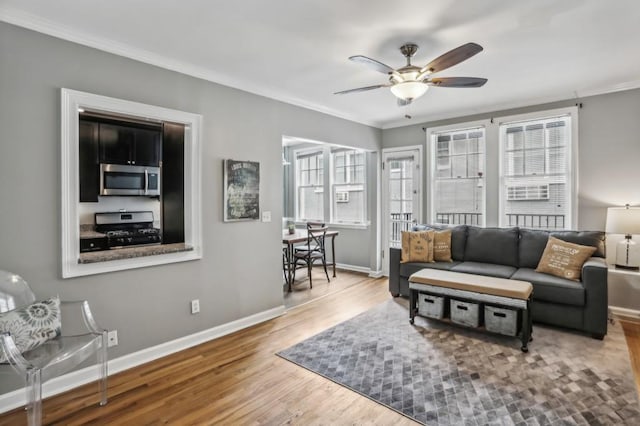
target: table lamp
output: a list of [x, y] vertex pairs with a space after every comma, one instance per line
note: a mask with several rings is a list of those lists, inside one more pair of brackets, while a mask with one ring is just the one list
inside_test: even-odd
[[632, 239], [632, 234], [640, 234], [640, 208], [630, 207], [628, 203], [625, 207], [611, 207], [607, 209], [606, 232], [610, 234], [625, 234], [625, 239], [619, 242], [616, 247], [616, 258], [615, 265], [618, 267], [632, 269], [639, 269], [640, 265], [640, 248]]

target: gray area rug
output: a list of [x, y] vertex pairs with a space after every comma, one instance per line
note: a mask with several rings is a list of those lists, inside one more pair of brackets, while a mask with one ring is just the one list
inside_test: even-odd
[[519, 339], [470, 330], [416, 316], [415, 326], [410, 325], [407, 300], [395, 298], [283, 351], [278, 355], [367, 397], [421, 423], [432, 425], [537, 425], [576, 424], [581, 425], [614, 424], [640, 425], [640, 411], [624, 336], [619, 325], [609, 326], [609, 333], [603, 341], [562, 330], [535, 325], [528, 354], [521, 353]]

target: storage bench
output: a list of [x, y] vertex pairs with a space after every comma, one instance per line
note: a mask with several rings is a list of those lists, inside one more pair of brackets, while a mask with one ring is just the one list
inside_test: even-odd
[[438, 319], [446, 318], [445, 312], [448, 304], [449, 318], [452, 322], [473, 327], [481, 326], [483, 315], [486, 330], [506, 335], [516, 336], [519, 329], [522, 343], [521, 350], [527, 352], [532, 330], [530, 307], [532, 291], [532, 284], [528, 282], [433, 269], [422, 269], [409, 277], [410, 299], [410, 321], [412, 325], [416, 314]]

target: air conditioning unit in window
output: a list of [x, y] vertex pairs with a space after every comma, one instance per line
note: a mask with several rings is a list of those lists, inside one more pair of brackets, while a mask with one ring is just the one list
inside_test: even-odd
[[336, 202], [341, 203], [345, 203], [349, 202], [349, 192], [343, 191], [339, 192], [336, 192]]

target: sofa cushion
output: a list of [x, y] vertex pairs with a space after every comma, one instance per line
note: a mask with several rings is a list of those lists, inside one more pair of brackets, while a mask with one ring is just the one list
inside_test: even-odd
[[424, 230], [428, 229], [441, 230], [445, 230], [450, 229], [452, 233], [451, 236], [451, 252], [453, 260], [461, 261], [464, 260], [465, 249], [467, 237], [467, 225], [458, 225], [454, 226], [442, 225], [415, 225], [412, 230]]
[[481, 262], [518, 267], [518, 247], [519, 237], [518, 228], [482, 228], [469, 226], [467, 230], [467, 238], [464, 257], [464, 261]]
[[511, 278], [519, 280], [531, 282], [533, 286], [533, 299], [541, 301], [578, 306], [584, 306], [585, 302], [585, 291], [583, 285], [579, 282], [537, 272], [529, 268], [520, 268], [515, 272]]
[[450, 262], [452, 261], [451, 246], [451, 238], [452, 232], [450, 228], [445, 230], [439, 230], [435, 231], [434, 240], [434, 261]]
[[570, 243], [550, 236], [544, 252], [535, 272], [541, 272], [576, 281], [580, 280], [582, 268], [584, 264], [591, 256], [596, 249], [595, 247]]
[[467, 261], [460, 263], [451, 268], [452, 271], [466, 273], [489, 276], [501, 278], [509, 278], [514, 274], [517, 269], [511, 266], [476, 262]]
[[605, 232], [601, 231], [554, 231], [549, 234], [561, 240], [576, 244], [595, 247], [597, 249], [592, 256], [597, 257], [606, 257]]
[[419, 263], [415, 262], [409, 263], [404, 263], [400, 265], [400, 277], [409, 277], [414, 273], [422, 269], [426, 268], [446, 270], [450, 270], [461, 262], [452, 261], [454, 262], [446, 262], [424, 263]]
[[553, 236], [561, 240], [577, 244], [596, 247], [596, 251], [592, 256], [601, 257], [605, 257], [605, 233], [598, 231], [556, 231], [552, 232], [540, 230], [525, 229], [521, 228], [519, 231], [520, 235], [519, 252], [519, 266], [527, 268], [535, 269], [541, 258], [548, 241], [549, 235]]
[[401, 235], [402, 241], [401, 263], [412, 262], [434, 262], [434, 230], [429, 230], [427, 231], [411, 231], [413, 232], [402, 231]]

